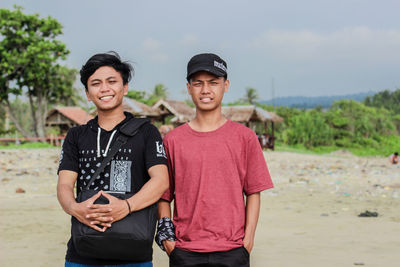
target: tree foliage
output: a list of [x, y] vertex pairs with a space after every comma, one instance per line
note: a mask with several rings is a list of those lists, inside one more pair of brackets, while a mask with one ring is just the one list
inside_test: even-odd
[[246, 92], [243, 98], [242, 99], [243, 102], [246, 103], [253, 105], [254, 105], [258, 102], [256, 102], [259, 98], [259, 96], [256, 89], [251, 87], [247, 87], [249, 88], [246, 88]]
[[55, 19], [50, 17], [46, 18], [40, 18], [38, 14], [30, 15], [23, 13], [21, 7], [15, 7], [15, 10], [0, 9], [0, 96], [0, 103], [6, 107], [14, 123], [18, 129], [22, 134], [26, 135], [15, 118], [10, 101], [11, 95], [19, 95], [26, 93], [29, 100], [30, 109], [33, 125], [33, 131], [35, 135], [43, 137], [45, 134], [45, 116], [50, 104], [63, 102], [68, 104], [76, 101], [76, 93], [73, 88], [73, 83], [75, 79], [76, 71], [59, 65], [60, 60], [65, 60], [69, 52], [64, 44], [56, 39], [62, 32], [62, 25]]
[[290, 127], [282, 133], [287, 144], [302, 144], [309, 148], [312, 147], [324, 145], [330, 145], [332, 138], [332, 130], [326, 122], [324, 114], [315, 110], [311, 110], [301, 114], [299, 114], [289, 118], [289, 123]]
[[391, 136], [398, 135], [400, 131], [400, 115], [393, 115], [393, 111], [388, 110], [380, 106], [374, 107], [352, 100], [341, 100], [334, 102], [330, 109], [326, 110], [317, 107], [311, 110], [303, 110], [287, 107], [275, 107], [263, 105], [258, 105], [269, 111], [273, 111], [283, 118], [283, 122], [277, 125], [275, 134], [278, 140], [289, 145], [303, 145], [309, 148], [321, 146], [333, 146], [349, 148], [353, 147], [366, 149], [373, 148], [377, 149]]
[[128, 93], [127, 97], [131, 98], [135, 100], [146, 104], [150, 106], [151, 106], [161, 99], [166, 99], [169, 94], [168, 93], [168, 89], [162, 84], [156, 84], [152, 92], [149, 94], [144, 91], [136, 90], [130, 90]]
[[385, 90], [374, 95], [366, 98], [363, 103], [368, 106], [380, 108], [384, 108], [390, 111], [391, 113], [396, 114], [400, 114], [400, 89], [398, 89], [392, 92], [388, 90]]

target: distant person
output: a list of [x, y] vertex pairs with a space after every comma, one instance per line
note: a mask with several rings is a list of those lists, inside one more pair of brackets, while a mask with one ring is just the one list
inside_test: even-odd
[[398, 152], [397, 152], [393, 153], [393, 154], [389, 156], [389, 161], [393, 164], [398, 164], [399, 162]]
[[174, 127], [171, 125], [161, 125], [159, 129], [160, 133], [162, 138], [164, 138], [166, 134], [172, 130], [173, 130]]
[[[128, 83], [131, 77], [132, 68], [127, 62], [122, 62], [117, 53], [106, 53], [93, 55], [80, 70], [81, 81], [85, 87], [88, 100], [93, 102], [97, 109], [97, 116], [86, 124], [72, 128], [68, 132], [61, 153], [58, 174], [57, 196], [60, 203], [65, 212], [84, 224], [100, 232], [106, 232], [115, 222], [124, 218], [129, 214], [142, 209], [158, 201], [168, 187], [168, 176], [167, 161], [160, 134], [155, 126], [148, 123], [144, 124], [136, 135], [128, 139], [91, 185], [91, 189], [99, 192], [95, 196], [79, 203], [75, 200], [74, 191], [76, 185], [77, 194], [84, 189], [92, 178], [93, 174], [110, 151], [110, 147], [121, 137], [120, 127], [126, 123], [132, 123], [135, 119], [131, 114], [123, 111], [122, 103], [124, 95], [128, 94]], [[71, 237], [67, 245], [67, 249], [65, 267], [107, 266], [142, 267], [152, 267], [152, 244], [145, 244], [141, 247], [142, 259], [122, 260], [117, 258], [109, 259], [99, 255], [90, 256], [84, 255], [77, 249]], [[130, 198], [123, 200], [108, 194], [117, 192], [125, 194], [137, 192]], [[105, 205], [93, 204], [95, 200], [101, 196], [107, 198], [110, 203]], [[134, 185], [140, 185], [143, 180], [145, 184], [138, 188]]]
[[[227, 119], [221, 114], [221, 104], [224, 94], [228, 91], [227, 68], [225, 61], [215, 54], [200, 54], [191, 58], [187, 66], [187, 89], [196, 107], [196, 114], [193, 120], [176, 128], [165, 136], [164, 141], [169, 165], [170, 187], [159, 202], [159, 221], [156, 242], [168, 253], [170, 266], [223, 266], [242, 267], [249, 266], [249, 257], [254, 244], [255, 232], [260, 210], [260, 191], [274, 187], [256, 134], [250, 129], [240, 124]], [[171, 220], [171, 204], [174, 200], [174, 216]]]

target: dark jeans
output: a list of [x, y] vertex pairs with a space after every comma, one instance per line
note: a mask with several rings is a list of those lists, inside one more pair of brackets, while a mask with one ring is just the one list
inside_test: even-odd
[[235, 249], [227, 251], [219, 252], [212, 252], [206, 253], [192, 252], [183, 250], [176, 248], [171, 252], [169, 260], [170, 267], [249, 267], [249, 253], [244, 247], [240, 247]]
[[153, 266], [152, 261], [140, 263], [136, 263], [119, 265], [90, 265], [75, 263], [67, 261], [65, 263], [65, 267], [151, 267]]

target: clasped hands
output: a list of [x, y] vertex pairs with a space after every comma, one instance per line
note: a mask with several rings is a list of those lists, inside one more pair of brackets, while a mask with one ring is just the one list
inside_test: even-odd
[[[122, 200], [100, 190], [98, 193], [94, 195], [90, 198], [82, 202], [78, 203], [74, 203], [73, 211], [72, 215], [81, 222], [86, 225], [98, 231], [103, 232], [108, 228], [110, 228], [113, 223], [122, 219], [129, 214], [129, 208], [126, 200]], [[109, 202], [108, 204], [93, 204], [100, 196], [107, 198]]]

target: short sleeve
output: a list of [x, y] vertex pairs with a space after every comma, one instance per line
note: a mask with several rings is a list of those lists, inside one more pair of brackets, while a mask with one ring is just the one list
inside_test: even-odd
[[68, 132], [63, 144], [62, 149], [60, 154], [59, 167], [57, 173], [62, 170], [68, 170], [73, 171], [77, 173], [79, 172], [79, 151], [78, 147], [77, 142], [76, 128], [71, 128]]
[[164, 193], [161, 198], [162, 199], [167, 201], [170, 202], [174, 199], [174, 180], [175, 182], [174, 175], [174, 169], [173, 158], [175, 158], [171, 154], [172, 149], [171, 149], [167, 140], [168, 139], [168, 135], [165, 139], [164, 137], [164, 144], [166, 152], [168, 163], [169, 183], [169, 187]]
[[255, 134], [253, 133], [248, 140], [246, 152], [247, 156], [247, 164], [245, 180], [244, 185], [244, 191], [246, 195], [248, 195], [262, 191], [273, 187], [273, 183], [271, 179], [270, 175], [261, 147], [257, 138]]
[[144, 133], [145, 143], [145, 165], [147, 170], [153, 166], [160, 164], [167, 165], [167, 158], [161, 136], [158, 130], [155, 126], [151, 124], [146, 124], [143, 133]]

